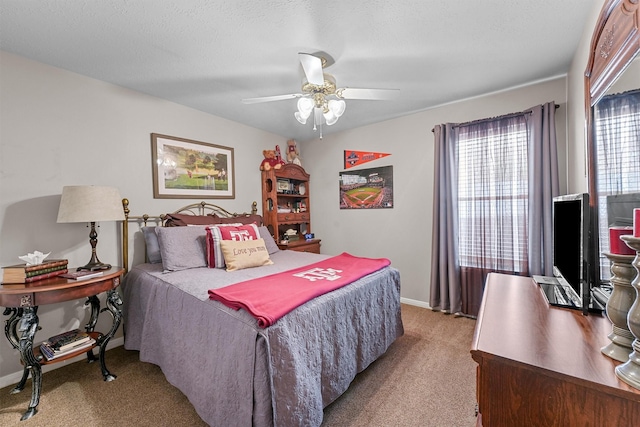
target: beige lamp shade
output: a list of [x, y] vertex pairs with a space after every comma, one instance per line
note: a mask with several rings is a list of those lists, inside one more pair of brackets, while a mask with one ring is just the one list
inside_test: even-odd
[[122, 199], [118, 189], [113, 187], [97, 186], [64, 186], [62, 193], [57, 220], [58, 223], [96, 222], [107, 221], [119, 221], [125, 219], [122, 203]]

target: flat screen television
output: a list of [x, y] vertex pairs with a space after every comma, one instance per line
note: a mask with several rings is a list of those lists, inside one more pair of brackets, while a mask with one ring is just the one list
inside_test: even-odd
[[589, 268], [589, 243], [590, 213], [589, 198], [587, 193], [558, 196], [553, 199], [553, 250], [554, 276], [567, 281], [580, 297], [582, 301], [582, 310], [585, 314], [591, 306], [591, 292]]

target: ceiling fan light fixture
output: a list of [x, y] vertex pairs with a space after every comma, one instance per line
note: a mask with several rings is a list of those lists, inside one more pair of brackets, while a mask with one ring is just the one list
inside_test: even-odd
[[323, 114], [325, 121], [328, 126], [330, 126], [336, 123], [339, 117], [335, 115], [332, 110], [328, 109], [327, 110], [323, 112]]
[[307, 121], [307, 119], [309, 116], [310, 115], [304, 116], [299, 112], [295, 112], [294, 115], [298, 122], [304, 125]]
[[346, 102], [343, 100], [335, 100], [333, 99], [328, 102], [328, 108], [336, 117], [337, 118], [341, 117], [344, 113], [346, 108]]
[[298, 112], [306, 118], [308, 118], [312, 111], [314, 107], [314, 101], [308, 97], [300, 97], [297, 103]]
[[243, 99], [242, 103], [251, 104], [289, 99], [297, 99], [297, 111], [294, 112], [294, 116], [299, 123], [306, 124], [309, 118], [313, 113], [313, 131], [319, 130], [322, 140], [322, 125], [326, 124], [330, 126], [336, 123], [346, 110], [346, 99], [353, 100], [387, 100], [396, 98], [400, 90], [393, 89], [345, 88], [338, 88], [335, 77], [323, 72], [326, 65], [330, 65], [324, 57], [305, 53], [299, 53], [299, 59], [305, 76], [302, 81], [301, 92], [280, 95]]

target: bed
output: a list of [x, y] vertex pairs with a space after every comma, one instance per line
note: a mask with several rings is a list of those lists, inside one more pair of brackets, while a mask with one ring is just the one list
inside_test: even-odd
[[[261, 220], [253, 208], [250, 214], [236, 214], [206, 203], [186, 206], [170, 214], [153, 217], [148, 215], [130, 216], [128, 202], [125, 198], [125, 216], [123, 239], [123, 260], [128, 268], [129, 234], [140, 240], [143, 235], [147, 253], [144, 261], [129, 269], [122, 283], [124, 317], [125, 349], [140, 351], [140, 360], [158, 365], [169, 382], [185, 394], [203, 420], [213, 426], [320, 426], [324, 408], [345, 392], [356, 375], [382, 355], [403, 332], [400, 310], [400, 272], [388, 265], [339, 288], [316, 297], [292, 310], [266, 327], [260, 327], [255, 317], [244, 309], [237, 310], [210, 298], [210, 293], [265, 276], [281, 274], [332, 258], [328, 255], [279, 250], [266, 228], [256, 224], [260, 242], [268, 252], [269, 264], [227, 272], [232, 263], [223, 268], [201, 266], [201, 253], [191, 256], [199, 259], [194, 265], [167, 271], [174, 263], [172, 251], [181, 258], [197, 248], [191, 240], [182, 246], [181, 238], [165, 238], [186, 234], [192, 236], [215, 227], [203, 224], [211, 219], [229, 224], [253, 224]], [[207, 263], [211, 261], [211, 235], [205, 233], [205, 237], [196, 239]], [[161, 250], [159, 255], [151, 231], [155, 232]], [[178, 229], [167, 225], [184, 225]]]

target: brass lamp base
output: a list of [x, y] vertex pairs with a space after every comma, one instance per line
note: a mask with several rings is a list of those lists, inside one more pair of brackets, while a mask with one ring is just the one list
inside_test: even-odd
[[97, 242], [97, 233], [95, 229], [95, 222], [90, 222], [90, 237], [89, 241], [92, 248], [92, 255], [90, 261], [85, 265], [77, 268], [77, 271], [86, 270], [92, 271], [105, 270], [110, 269], [112, 265], [103, 263], [98, 259], [96, 250]]
[[99, 262], [95, 263], [90, 262], [87, 264], [83, 266], [77, 268], [77, 271], [87, 270], [89, 271], [93, 271], [106, 270], [111, 268], [112, 267], [110, 264], [106, 264], [98, 261]]

